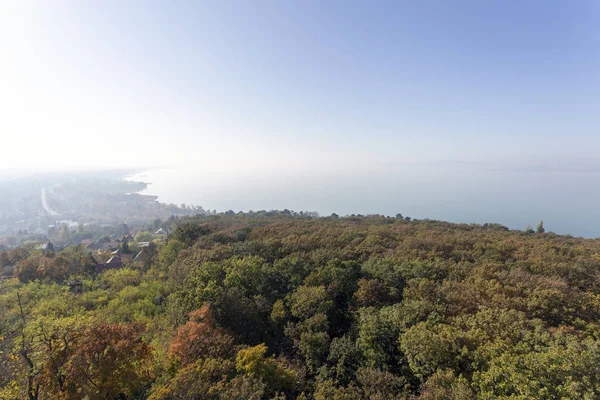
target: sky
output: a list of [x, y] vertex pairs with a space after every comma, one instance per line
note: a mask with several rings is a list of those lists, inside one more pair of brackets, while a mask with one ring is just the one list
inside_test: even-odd
[[22, 169], [104, 168], [184, 165], [208, 170], [217, 179], [237, 174], [351, 174], [365, 171], [395, 173], [408, 163], [484, 163], [489, 168], [519, 165], [534, 168], [595, 168], [600, 139], [600, 7], [599, 1], [335, 1], [55, 1], [0, 1], [0, 174]]

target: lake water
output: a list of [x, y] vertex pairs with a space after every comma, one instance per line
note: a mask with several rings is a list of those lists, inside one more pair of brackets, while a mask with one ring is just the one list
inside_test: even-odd
[[416, 163], [390, 167], [377, 171], [291, 174], [279, 173], [246, 174], [242, 173], [220, 176], [208, 170], [185, 167], [154, 169], [127, 178], [151, 183], [144, 193], [158, 196], [161, 202], [199, 205], [207, 209], [239, 211], [281, 209], [317, 211], [320, 215], [339, 214], [375, 214], [394, 215], [401, 213], [406, 216], [470, 223], [496, 222], [514, 229], [524, 229], [528, 224], [534, 227], [542, 219], [547, 231], [577, 236], [600, 237], [600, 211], [598, 207], [600, 171], [595, 168], [561, 168], [505, 166], [445, 162], [441, 163]]

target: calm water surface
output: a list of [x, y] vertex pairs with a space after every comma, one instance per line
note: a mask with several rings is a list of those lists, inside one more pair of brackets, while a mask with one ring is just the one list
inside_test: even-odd
[[523, 229], [529, 224], [534, 227], [542, 219], [547, 231], [578, 236], [600, 237], [600, 211], [598, 204], [600, 193], [600, 172], [594, 169], [582, 170], [566, 170], [546, 168], [517, 168], [461, 163], [439, 163], [435, 164], [412, 164], [393, 171], [355, 172], [328, 174], [311, 173], [291, 175], [272, 173], [220, 176], [210, 171], [186, 167], [176, 167], [150, 170], [128, 178], [151, 183], [144, 193], [159, 196], [160, 202], [194, 204], [211, 210], [224, 211], [230, 209], [237, 211], [284, 209], [317, 211], [323, 216], [334, 212], [340, 215], [374, 213], [388, 215], [402, 214], [406, 216], [470, 223], [497, 222], [514, 229]]

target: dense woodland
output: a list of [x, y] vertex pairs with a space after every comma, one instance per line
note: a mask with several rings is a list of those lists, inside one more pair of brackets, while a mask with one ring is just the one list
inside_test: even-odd
[[317, 218], [289, 213], [231, 214], [173, 220], [168, 238], [127, 268], [95, 274], [88, 253], [76, 246], [57, 252], [22, 248], [0, 253], [0, 261], [13, 268], [14, 277], [0, 283], [0, 398], [13, 399], [372, 399], [600, 399], [600, 240], [590, 240], [533, 231], [511, 231], [497, 224], [471, 225], [375, 216]]

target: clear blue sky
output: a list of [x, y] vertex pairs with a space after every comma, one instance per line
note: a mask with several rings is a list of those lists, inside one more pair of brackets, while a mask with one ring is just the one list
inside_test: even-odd
[[[197, 163], [200, 158], [233, 171], [252, 165], [269, 169], [285, 163], [292, 170], [339, 168], [405, 161], [494, 161], [531, 160], [535, 163], [551, 160], [594, 159], [600, 144], [600, 1], [307, 1], [141, 1], [17, 2], [0, 6], [3, 61], [0, 74], [6, 88], [0, 98], [5, 117], [0, 119], [0, 129], [14, 151], [0, 163], [0, 169], [38, 164], [57, 167]], [[91, 149], [100, 146], [104, 157], [89, 157]], [[31, 143], [39, 143], [40, 150], [31, 154]], [[24, 165], [23, 154], [32, 155]], [[198, 155], [208, 147], [211, 154]]]

